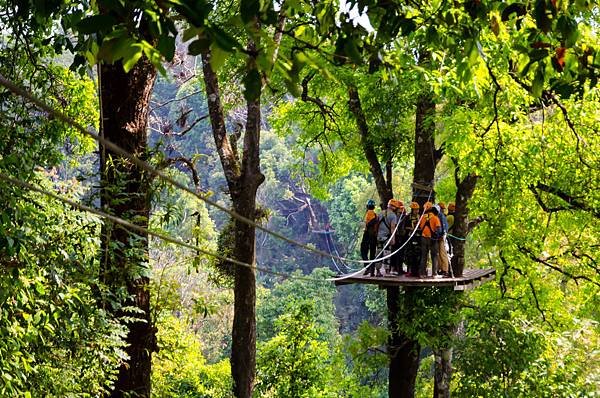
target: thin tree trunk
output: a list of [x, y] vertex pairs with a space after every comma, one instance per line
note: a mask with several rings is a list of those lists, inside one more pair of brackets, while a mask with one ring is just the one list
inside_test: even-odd
[[[256, 191], [265, 178], [260, 171], [260, 161], [259, 152], [261, 120], [260, 99], [261, 95], [260, 90], [250, 96], [246, 94], [247, 106], [247, 117], [243, 151], [241, 160], [230, 142], [225, 126], [225, 120], [220, 95], [218, 79], [210, 64], [210, 52], [204, 52], [202, 56], [204, 80], [214, 139], [228, 185], [234, 209], [239, 214], [251, 220], [256, 219]], [[234, 386], [234, 395], [239, 398], [251, 398], [254, 385], [255, 371], [256, 337], [255, 304], [256, 299], [255, 274], [254, 269], [235, 265], [234, 277], [234, 317], [233, 321], [231, 363]], [[255, 227], [236, 220], [235, 224], [234, 245], [231, 256], [235, 259], [250, 264], [254, 264], [256, 255], [255, 234]], [[250, 57], [246, 69], [248, 83], [252, 79], [257, 80], [247, 86], [261, 87], [255, 58]], [[248, 48], [249, 52], [256, 53], [255, 43], [250, 42]]]
[[[133, 234], [122, 227], [108, 224], [103, 225], [101, 278], [109, 287], [110, 297], [102, 297], [102, 301], [109, 311], [116, 310], [116, 314], [139, 318], [139, 321], [127, 323], [126, 351], [130, 358], [121, 367], [111, 397], [121, 397], [129, 394], [142, 397], [150, 397], [151, 354], [156, 348], [155, 329], [150, 318], [150, 296], [148, 288], [148, 236], [140, 233]], [[106, 139], [142, 159], [147, 155], [147, 126], [150, 98], [156, 76], [156, 70], [146, 57], [142, 57], [129, 73], [125, 73], [120, 63], [100, 66], [101, 105], [103, 118], [100, 133]], [[146, 228], [148, 224], [150, 205], [149, 180], [147, 176], [127, 159], [113, 153], [107, 148], [101, 147], [101, 206], [104, 211]], [[122, 312], [122, 306], [134, 306], [140, 313]], [[126, 293], [120, 293], [125, 287]]]
[[453, 348], [451, 347], [446, 348], [434, 351], [435, 363], [434, 388], [434, 398], [450, 398], [450, 382], [452, 374], [452, 362]]

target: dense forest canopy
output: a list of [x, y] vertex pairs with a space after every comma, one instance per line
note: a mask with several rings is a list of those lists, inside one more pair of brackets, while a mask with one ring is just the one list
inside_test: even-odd
[[[473, 397], [593, 397], [600, 386], [600, 255], [600, 169], [599, 6], [587, 0], [473, 1], [143, 0], [50, 1], [0, 0], [0, 389], [0, 396], [281, 397]], [[334, 286], [336, 276], [365, 271], [359, 252], [367, 200], [385, 205], [391, 200], [455, 203], [453, 273], [475, 268], [495, 268], [496, 280], [464, 293], [441, 287], [393, 289], [361, 285]]]

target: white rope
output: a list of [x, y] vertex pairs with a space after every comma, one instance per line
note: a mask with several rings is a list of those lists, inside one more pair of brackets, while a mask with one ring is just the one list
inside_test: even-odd
[[[397, 249], [393, 252], [388, 255], [378, 259], [377, 258], [385, 249], [391, 240], [392, 234], [387, 243], [384, 247], [376, 257], [376, 259], [372, 262], [378, 261], [382, 261], [388, 258], [390, 258], [404, 248], [410, 241], [416, 232], [419, 227], [421, 220], [424, 217], [425, 213], [424, 211], [419, 218], [419, 219], [411, 233], [405, 242]], [[366, 270], [370, 266], [368, 265], [361, 269], [351, 274], [346, 275], [336, 278], [331, 278], [335, 281], [347, 279], [357, 275]], [[398, 222], [394, 231], [394, 235], [400, 223]], [[430, 191], [427, 202], [431, 197], [431, 193]]]

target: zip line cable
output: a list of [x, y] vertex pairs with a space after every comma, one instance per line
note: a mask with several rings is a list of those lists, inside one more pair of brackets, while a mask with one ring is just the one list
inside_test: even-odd
[[[232, 217], [267, 233], [275, 237], [321, 256], [333, 258], [338, 260], [359, 263], [365, 265], [363, 268], [352, 274], [342, 276], [342, 278], [353, 276], [363, 271], [371, 264], [388, 259], [401, 250], [408, 243], [408, 239], [399, 249], [383, 257], [379, 257], [388, 246], [393, 238], [398, 225], [374, 260], [358, 260], [337, 256], [296, 241], [277, 232], [271, 230], [213, 201], [178, 182], [159, 170], [113, 143], [97, 134], [90, 131], [60, 111], [53, 108], [38, 98], [18, 86], [0, 74], [0, 84], [15, 94], [23, 98], [28, 100], [39, 108], [51, 115], [74, 127], [81, 133], [90, 137], [112, 151], [125, 157], [133, 162], [137, 166], [169, 183], [173, 186], [178, 188], [194, 196], [204, 202], [226, 213]], [[409, 238], [409, 239], [414, 235], [418, 227], [418, 223]], [[428, 199], [429, 200], [432, 194], [431, 190]], [[251, 266], [250, 264], [242, 263], [246, 266]], [[419, 220], [423, 217], [423, 213]]]
[[[128, 159], [137, 166], [153, 175], [158, 177], [164, 181], [194, 196], [204, 202], [226, 213], [235, 219], [267, 233], [286, 242], [322, 256], [335, 258], [341, 261], [345, 261], [369, 265], [377, 261], [381, 261], [390, 257], [392, 255], [375, 260], [359, 260], [340, 257], [298, 242], [279, 233], [271, 230], [217, 203], [183, 185], [154, 167], [101, 136], [85, 128], [71, 118], [60, 111], [53, 108], [43, 101], [20, 87], [0, 74], [0, 84], [13, 93], [29, 101], [40, 109], [57, 118], [67, 124], [73, 127], [83, 134], [90, 137], [112, 151]], [[386, 248], [393, 236], [392, 235], [386, 245]]]
[[286, 273], [279, 272], [260, 267], [209, 251], [175, 238], [167, 234], [156, 232], [132, 223], [116, 216], [111, 215], [100, 210], [83, 205], [72, 200], [48, 191], [21, 180], [13, 178], [5, 174], [0, 172], [0, 179], [25, 189], [42, 194], [48, 197], [66, 204], [76, 209], [99, 216], [120, 225], [140, 233], [146, 234], [167, 242], [199, 252], [208, 256], [258, 271], [286, 278], [315, 282], [328, 282], [333, 280], [332, 278], [320, 279], [297, 276]]
[[[333, 245], [334, 252], [339, 258], [340, 256], [339, 252], [332, 238], [331, 243], [332, 247]], [[347, 270], [351, 270], [351, 269], [345, 262], [341, 261], [341, 263], [346, 269]]]
[[[338, 266], [334, 258], [332, 256], [331, 259], [334, 266], [340, 274], [342, 274], [344, 273]], [[329, 238], [327, 234], [325, 237], [327, 247], [329, 252], [331, 253], [331, 247], [329, 243]]]

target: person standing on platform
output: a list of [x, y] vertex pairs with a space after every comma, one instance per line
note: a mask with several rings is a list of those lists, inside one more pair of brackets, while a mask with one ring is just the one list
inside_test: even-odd
[[453, 247], [455, 240], [453, 237], [453, 229], [455, 218], [454, 220], [455, 214], [455, 203], [451, 201], [448, 205], [448, 213], [446, 217], [447, 218], [448, 226], [448, 237], [447, 241], [448, 241], [449, 248], [448, 252], [450, 256], [453, 256], [454, 252]]
[[377, 242], [377, 231], [378, 217], [375, 211], [375, 201], [372, 199], [368, 199], [366, 207], [367, 209], [365, 214], [363, 235], [360, 247], [361, 258], [365, 261], [375, 259]]
[[434, 208], [431, 202], [426, 202], [424, 206], [424, 215], [420, 222], [419, 227], [421, 231], [421, 254], [419, 276], [422, 278], [427, 276], [427, 269], [426, 267], [428, 254], [430, 254], [432, 265], [432, 276], [436, 276], [438, 269], [438, 261], [439, 241], [442, 235], [442, 228], [440, 220], [436, 213], [437, 213], [437, 209]]
[[[393, 198], [387, 203], [387, 208], [380, 213], [378, 218], [377, 251], [381, 253], [380, 257], [385, 257], [389, 252], [390, 247], [393, 247], [395, 243], [395, 237], [391, 235], [395, 228], [397, 220]], [[390, 258], [376, 263], [375, 267], [376, 269], [376, 276], [383, 276], [380, 271], [381, 269], [382, 263], [390, 264]], [[370, 269], [370, 275], [373, 276], [373, 269]], [[387, 249], [383, 250], [387, 243]]]
[[446, 216], [447, 211], [446, 206], [444, 202], [439, 202], [437, 206], [438, 210], [438, 216], [441, 222], [443, 235], [439, 243], [439, 251], [438, 258], [440, 270], [437, 273], [445, 277], [450, 277], [449, 268], [449, 260], [448, 253], [446, 247], [446, 238], [448, 231], [449, 225]]
[[421, 256], [420, 249], [420, 231], [418, 228], [420, 213], [419, 215], [420, 205], [416, 202], [411, 202], [410, 207], [411, 211], [408, 215], [404, 224], [405, 236], [409, 240], [404, 249], [404, 261], [407, 266], [407, 272], [406, 276], [413, 277], [419, 277], [419, 272], [420, 260]]
[[395, 244], [391, 248], [392, 252], [399, 251], [391, 257], [391, 271], [397, 275], [403, 275], [404, 271], [402, 265], [404, 257], [404, 248], [398, 250], [405, 242], [405, 230], [404, 225], [407, 219], [406, 211], [403, 202], [399, 200], [393, 200], [392, 204], [395, 208], [395, 212], [397, 219], [397, 224], [395, 238]]

